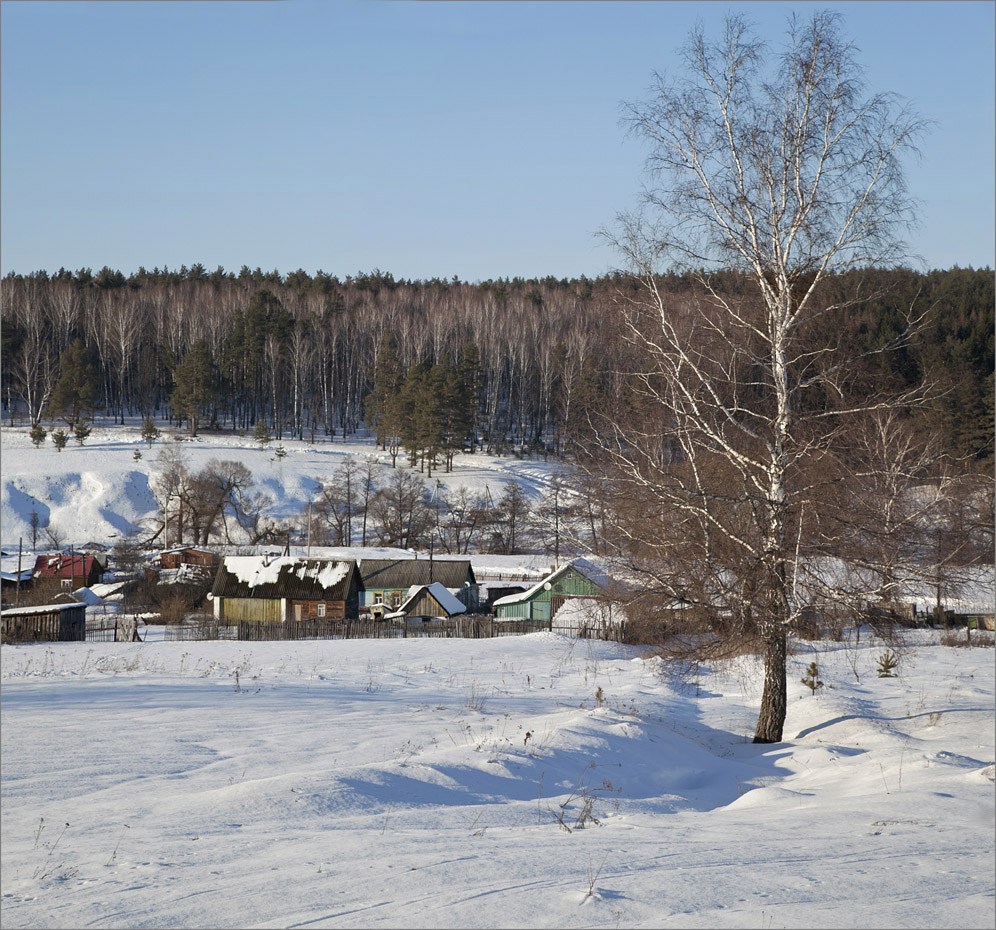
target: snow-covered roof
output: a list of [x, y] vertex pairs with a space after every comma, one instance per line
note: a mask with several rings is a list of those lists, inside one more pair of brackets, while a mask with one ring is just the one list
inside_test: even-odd
[[19, 578], [22, 583], [30, 581], [33, 575], [33, 569], [22, 569], [19, 576], [17, 571], [4, 571], [0, 572], [0, 576], [5, 581], [16, 584]]
[[547, 576], [531, 587], [519, 593], [510, 594], [496, 600], [493, 606], [498, 606], [519, 603], [529, 600], [542, 590], [546, 584], [550, 584], [570, 569], [576, 571], [594, 584], [605, 590], [611, 581], [610, 577], [597, 566], [585, 559], [580, 558], [567, 563]]
[[332, 587], [348, 573], [348, 563], [336, 560], [316, 559], [312, 560], [286, 556], [269, 559], [265, 557], [243, 556], [229, 556], [224, 559], [225, 568], [241, 582], [251, 587], [277, 582], [282, 570], [287, 568], [289, 573], [302, 580], [311, 580], [324, 588]]
[[73, 602], [22, 607], [11, 608], [0, 611], [0, 616], [7, 617], [26, 615], [30, 615], [49, 614], [74, 609], [85, 608], [85, 604], [74, 601]]
[[405, 614], [410, 605], [416, 602], [423, 592], [429, 593], [449, 616], [465, 612], [466, 608], [452, 593], [439, 582], [435, 582], [429, 585], [414, 586], [409, 589], [408, 596], [404, 603], [400, 606], [398, 613]]
[[328, 559], [312, 559], [290, 556], [226, 556], [220, 565], [212, 591], [216, 597], [290, 597], [343, 599], [354, 575], [356, 562], [350, 560]]

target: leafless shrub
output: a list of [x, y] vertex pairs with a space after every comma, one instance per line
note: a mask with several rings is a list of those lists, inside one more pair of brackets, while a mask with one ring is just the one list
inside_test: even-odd
[[181, 623], [189, 610], [189, 605], [186, 598], [179, 594], [165, 596], [160, 602], [160, 614], [161, 622], [167, 625]]
[[985, 647], [993, 647], [996, 643], [996, 634], [984, 631], [976, 631], [970, 634], [967, 627], [963, 636], [961, 631], [950, 630], [942, 632], [939, 642], [942, 646], [962, 648], [969, 648], [974, 646]]

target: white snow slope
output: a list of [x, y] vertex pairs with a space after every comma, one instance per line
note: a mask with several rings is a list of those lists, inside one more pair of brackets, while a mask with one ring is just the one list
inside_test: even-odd
[[[83, 447], [72, 441], [60, 453], [49, 440], [35, 449], [25, 427], [0, 427], [0, 466], [3, 481], [0, 502], [0, 541], [6, 551], [16, 550], [20, 539], [30, 546], [32, 510], [39, 516], [38, 548], [46, 546], [45, 526], [54, 525], [68, 544], [101, 543], [107, 545], [159, 516], [149, 482], [158, 470], [157, 458], [165, 445], [172, 445], [174, 432], [163, 429], [163, 436], [150, 447], [141, 440], [139, 421], [122, 427], [102, 425], [99, 420]], [[273, 500], [266, 514], [280, 520], [299, 519], [315, 496], [318, 480], [330, 476], [349, 454], [361, 462], [370, 454], [389, 470], [391, 459], [368, 437], [311, 443], [292, 440], [272, 441], [264, 450], [252, 437], [226, 432], [183, 438], [180, 447], [192, 471], [202, 470], [210, 459], [233, 460], [244, 464], [255, 477], [255, 489]], [[539, 494], [560, 463], [473, 454], [456, 456], [452, 473], [435, 472], [426, 482], [432, 489], [438, 479], [441, 493], [455, 493], [461, 485], [475, 494], [488, 493], [495, 502], [508, 480], [517, 481], [531, 498]], [[275, 448], [281, 444], [288, 453], [282, 460], [275, 455]], [[406, 464], [405, 456], [398, 456], [399, 465]], [[133, 458], [137, 450], [143, 458]]]
[[[2, 927], [30, 927], [406, 927], [853, 927], [992, 928], [994, 924], [994, 650], [941, 646], [932, 631], [911, 633], [895, 679], [875, 675], [885, 645], [863, 631], [860, 643], [801, 642], [790, 659], [788, 718], [783, 745], [750, 743], [759, 700], [760, 666], [753, 656], [675, 674], [634, 648], [543, 633], [489, 640], [448, 639], [237, 643], [42, 644], [2, 647]], [[812, 693], [800, 680], [812, 660], [825, 686]]]

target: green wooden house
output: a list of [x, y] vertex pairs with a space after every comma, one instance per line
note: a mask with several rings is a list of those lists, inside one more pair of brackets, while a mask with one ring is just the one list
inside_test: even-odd
[[610, 579], [593, 564], [581, 558], [566, 564], [529, 589], [500, 598], [494, 602], [493, 608], [496, 620], [517, 620], [550, 621], [567, 599], [579, 598], [609, 598]]

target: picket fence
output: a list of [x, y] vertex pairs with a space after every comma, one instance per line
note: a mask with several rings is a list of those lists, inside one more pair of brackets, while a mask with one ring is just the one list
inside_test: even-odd
[[216, 620], [205, 618], [198, 621], [166, 626], [163, 639], [170, 641], [235, 640], [253, 642], [296, 640], [444, 638], [486, 639], [547, 631], [582, 637], [624, 641], [623, 627], [612, 627], [605, 630], [579, 631], [575, 628], [559, 628], [546, 621], [514, 620], [498, 621], [488, 615], [472, 615], [444, 620], [396, 622], [348, 619], [344, 620], [315, 619], [284, 623], [241, 621], [236, 625], [219, 625]]

